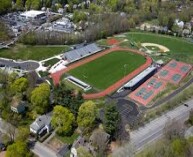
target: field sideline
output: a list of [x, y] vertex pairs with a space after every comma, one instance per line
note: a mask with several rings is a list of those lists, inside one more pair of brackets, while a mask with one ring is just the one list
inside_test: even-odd
[[108, 87], [116, 82], [136, 69], [145, 63], [146, 59], [141, 55], [132, 52], [126, 51], [114, 51], [101, 57], [95, 60], [81, 66], [68, 72], [71, 75], [78, 78], [83, 81], [100, 90], [106, 89]]

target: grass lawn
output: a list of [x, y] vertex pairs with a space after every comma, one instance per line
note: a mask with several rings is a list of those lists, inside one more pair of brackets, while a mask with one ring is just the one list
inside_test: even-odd
[[83, 91], [83, 89], [78, 86], [77, 86], [71, 82], [67, 80], [63, 80], [65, 84], [68, 89], [74, 89], [79, 91]]
[[56, 135], [56, 139], [57, 138], [63, 142], [67, 144], [73, 144], [74, 141], [78, 138], [79, 134], [78, 133], [74, 133], [70, 136], [62, 136]]
[[90, 62], [79, 67], [68, 72], [69, 74], [74, 76], [96, 88], [97, 89], [101, 89], [99, 90], [105, 89], [116, 82], [122, 78], [126, 75], [130, 73], [137, 68], [144, 64], [146, 60], [143, 56], [131, 52], [123, 51], [115, 51], [113, 52], [108, 54], [96, 59], [96, 60]]
[[135, 41], [136, 43], [140, 42], [141, 43], [147, 42], [159, 44], [165, 46], [170, 49], [170, 52], [168, 53], [168, 57], [173, 58], [177, 60], [184, 61], [184, 62], [193, 63], [193, 43], [191, 43], [185, 40], [185, 39], [169, 36], [160, 35], [151, 33], [134, 32], [130, 32], [125, 34], [130, 41]]
[[57, 58], [54, 58], [47, 61], [46, 60], [44, 64], [47, 68], [47, 66], [52, 66], [61, 60]]
[[104, 46], [109, 46], [107, 42], [107, 39], [101, 39], [97, 41], [97, 44]]
[[8, 49], [1, 49], [0, 52], [0, 57], [12, 59], [32, 60], [35, 60], [39, 61], [62, 53], [62, 51], [66, 51], [70, 48], [67, 46], [31, 46], [19, 44], [18, 44]]

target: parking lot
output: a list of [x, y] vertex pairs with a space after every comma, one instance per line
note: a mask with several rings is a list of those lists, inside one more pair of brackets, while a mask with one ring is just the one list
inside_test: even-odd
[[2, 59], [0, 59], [0, 67], [9, 67], [18, 69], [25, 70], [29, 71], [37, 69], [39, 67], [39, 63], [38, 63], [34, 61], [33, 61], [17, 62], [12, 60]]
[[118, 99], [117, 106], [117, 108], [119, 112], [122, 119], [122, 121], [124, 124], [124, 125], [128, 124], [132, 127], [136, 122], [138, 119], [139, 112], [138, 107], [134, 102], [124, 99]]

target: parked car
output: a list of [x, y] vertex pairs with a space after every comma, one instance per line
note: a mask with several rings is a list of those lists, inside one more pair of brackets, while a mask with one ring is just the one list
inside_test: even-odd
[[0, 143], [0, 151], [5, 151], [6, 150], [6, 146], [2, 143]]

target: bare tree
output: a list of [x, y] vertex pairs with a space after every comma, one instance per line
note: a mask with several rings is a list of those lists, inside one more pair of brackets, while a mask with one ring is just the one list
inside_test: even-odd
[[134, 146], [130, 143], [128, 143], [126, 144], [121, 147], [117, 149], [112, 153], [112, 157], [134, 157], [135, 151]]
[[92, 145], [95, 149], [98, 155], [100, 156], [104, 156], [105, 152], [106, 149], [108, 144], [109, 138], [109, 134], [108, 134], [105, 132], [101, 130], [98, 130], [94, 132], [93, 133], [90, 138], [90, 141]]
[[4, 132], [9, 136], [10, 142], [14, 142], [16, 134], [16, 128], [12, 125], [3, 121], [2, 122], [3, 127], [1, 128], [4, 128]]
[[173, 119], [171, 120], [169, 120], [165, 125], [164, 130], [164, 134], [167, 140], [168, 139], [170, 140], [177, 137], [183, 137], [184, 135], [184, 130], [183, 123], [180, 121]]

